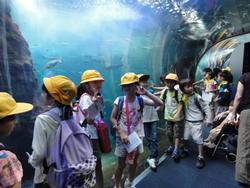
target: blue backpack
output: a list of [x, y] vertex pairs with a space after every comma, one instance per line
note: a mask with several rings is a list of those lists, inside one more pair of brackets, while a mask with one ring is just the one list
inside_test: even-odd
[[[118, 99], [119, 99], [118, 102], [118, 107], [117, 120], [119, 120], [121, 116], [122, 112], [122, 110], [124, 102], [124, 96], [119, 96]], [[143, 114], [144, 102], [142, 97], [140, 96], [136, 96], [137, 99], [140, 106], [140, 110], [138, 110], [142, 113], [140, 114]], [[114, 129], [111, 129], [111, 135], [114, 137], [112, 138], [116, 138], [116, 134]]]
[[47, 177], [49, 185], [54, 188], [83, 187], [92, 187], [96, 184], [95, 172], [96, 162], [96, 158], [93, 154], [93, 151], [90, 139], [88, 135], [83, 128], [81, 128], [73, 119], [62, 120], [58, 112], [57, 108], [54, 108], [49, 111], [44, 113], [52, 118], [58, 122], [59, 124], [56, 134], [54, 145], [51, 150], [51, 154], [52, 164], [49, 164], [49, 171]]

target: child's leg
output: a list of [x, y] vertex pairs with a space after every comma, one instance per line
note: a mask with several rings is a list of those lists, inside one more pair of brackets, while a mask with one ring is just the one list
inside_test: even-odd
[[129, 173], [128, 178], [129, 182], [133, 182], [135, 175], [136, 170], [138, 161], [139, 153], [135, 156], [134, 163], [135, 164], [129, 165]]
[[191, 133], [191, 129], [190, 124], [192, 124], [186, 121], [184, 125], [184, 133], [183, 138], [184, 140], [183, 141], [184, 149], [188, 150], [189, 148], [188, 141]]
[[92, 142], [94, 154], [97, 158], [97, 162], [95, 172], [96, 170], [96, 183], [98, 188], [103, 188], [104, 186], [103, 174], [102, 170], [102, 166], [101, 155], [102, 155], [98, 139], [93, 139], [91, 140]]
[[150, 134], [151, 132], [150, 137], [150, 158], [156, 159], [158, 156], [158, 148], [157, 135], [157, 131], [158, 121], [153, 121], [155, 122], [151, 122], [150, 127], [150, 131], [151, 129]]
[[200, 157], [203, 157], [203, 144], [198, 144], [198, 152]]
[[151, 145], [151, 123], [149, 122], [143, 123], [144, 125], [144, 127], [145, 137], [147, 141], [147, 145], [150, 152], [151, 154], [151, 149], [150, 151]]
[[115, 172], [115, 184], [116, 188], [119, 188], [121, 185], [121, 180], [124, 168], [125, 168], [126, 164], [125, 163], [125, 159], [127, 158], [123, 157], [118, 157], [118, 165]]
[[174, 134], [174, 122], [166, 121], [167, 135], [170, 146], [174, 146], [173, 138]]
[[195, 141], [198, 146], [198, 157], [196, 163], [196, 167], [198, 168], [202, 168], [206, 165], [205, 164], [203, 153], [203, 139], [202, 132], [203, 126], [202, 122], [196, 122], [198, 123], [193, 123], [192, 126], [192, 137], [194, 141]]
[[184, 128], [183, 121], [179, 121], [181, 122], [176, 122], [174, 126], [174, 130], [175, 144], [175, 149], [178, 149], [180, 144], [181, 138], [183, 138], [184, 134]]

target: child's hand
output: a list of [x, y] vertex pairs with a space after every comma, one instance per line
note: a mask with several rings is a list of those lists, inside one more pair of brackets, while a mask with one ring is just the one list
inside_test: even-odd
[[92, 100], [93, 102], [97, 101], [97, 99], [101, 97], [100, 94], [99, 90], [95, 88], [92, 88], [94, 93], [93, 98], [92, 96]]
[[224, 115], [224, 113], [221, 113], [217, 115], [216, 116], [214, 119], [216, 121], [221, 119]]
[[148, 91], [144, 88], [140, 86], [137, 86], [137, 93], [141, 95], [146, 95]]
[[120, 136], [121, 140], [124, 144], [128, 144], [129, 143], [128, 136], [126, 133], [121, 133]]
[[173, 118], [172, 121], [176, 122], [180, 121], [180, 115], [176, 113]]

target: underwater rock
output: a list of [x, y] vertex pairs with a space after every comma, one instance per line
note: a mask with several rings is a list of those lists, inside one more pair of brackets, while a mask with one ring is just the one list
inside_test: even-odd
[[[34, 69], [28, 45], [18, 27], [13, 21], [10, 14], [10, 8], [8, 0], [2, 0], [0, 3], [0, 91], [5, 91], [11, 93], [17, 101], [29, 102], [34, 104], [36, 99], [37, 87], [37, 80]], [[7, 147], [14, 151], [17, 155], [23, 165], [25, 178], [32, 177], [32, 171], [31, 167], [27, 163], [27, 157], [24, 151], [31, 151], [31, 146], [32, 134], [34, 118], [32, 120], [32, 113], [28, 113], [18, 117], [18, 125], [13, 132], [12, 135], [0, 141], [7, 145]]]

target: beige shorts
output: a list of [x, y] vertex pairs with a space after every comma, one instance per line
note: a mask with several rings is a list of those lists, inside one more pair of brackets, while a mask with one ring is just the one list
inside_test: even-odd
[[194, 140], [196, 144], [203, 144], [203, 131], [202, 133], [203, 126], [203, 122], [190, 122], [186, 121], [185, 123], [184, 134], [184, 140], [188, 140], [190, 137], [191, 136], [193, 140]]

